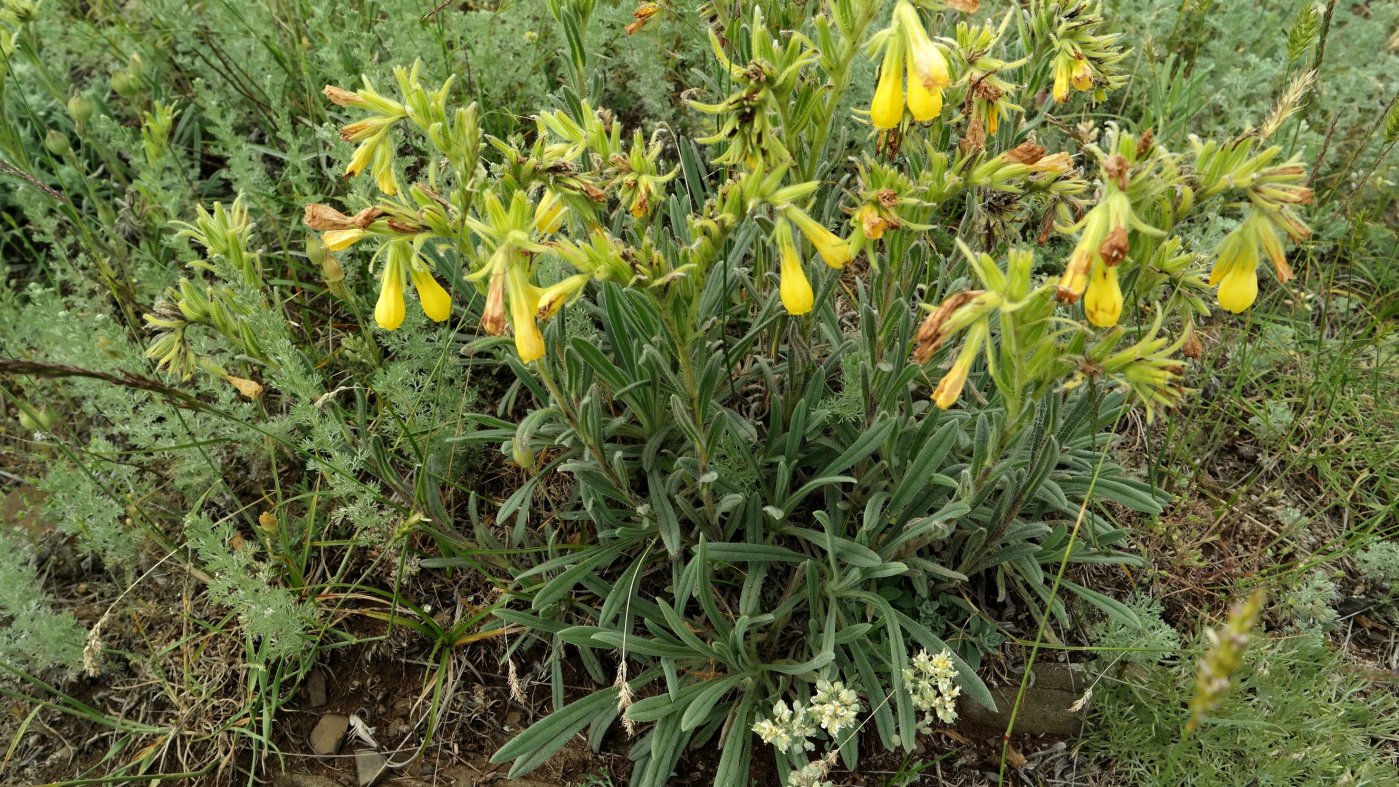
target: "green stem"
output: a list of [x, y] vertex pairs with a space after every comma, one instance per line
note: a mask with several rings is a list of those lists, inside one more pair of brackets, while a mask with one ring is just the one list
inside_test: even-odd
[[819, 122], [815, 124], [815, 134], [810, 147], [811, 154], [805, 158], [800, 169], [801, 179], [807, 181], [814, 179], [817, 166], [825, 159], [825, 152], [834, 125], [833, 120], [849, 87], [851, 76], [851, 66], [867, 30], [881, 4], [868, 2], [859, 18], [853, 33], [847, 40], [849, 45], [841, 54], [831, 78], [829, 97]]
[[537, 365], [538, 377], [543, 382], [567, 423], [581, 438], [584, 445], [604, 474], [622, 494], [626, 496], [629, 502], [634, 505], [639, 505], [641, 501], [637, 500], [626, 483], [617, 475], [609, 462], [607, 462], [605, 453], [590, 434], [584, 429], [575, 409], [557, 384], [547, 357], [540, 359]]

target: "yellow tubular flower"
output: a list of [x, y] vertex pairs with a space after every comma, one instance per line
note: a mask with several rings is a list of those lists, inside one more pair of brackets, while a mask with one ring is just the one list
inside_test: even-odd
[[1258, 289], [1257, 277], [1258, 249], [1252, 233], [1246, 225], [1241, 225], [1229, 234], [1221, 244], [1219, 252], [1220, 256], [1211, 274], [1209, 284], [1218, 286], [1217, 299], [1221, 307], [1233, 313], [1240, 313], [1248, 309], [1256, 300]]
[[907, 68], [907, 99], [908, 107], [915, 121], [922, 123], [935, 119], [940, 115], [943, 105], [942, 89], [929, 89], [918, 77], [911, 59]]
[[928, 36], [913, 6], [906, 2], [901, 2], [895, 11], [905, 35], [905, 42], [908, 47], [910, 92], [915, 79], [932, 91], [940, 91], [950, 83], [950, 71], [946, 57], [941, 47]]
[[1107, 233], [1110, 208], [1106, 201], [1093, 208], [1085, 219], [1081, 237], [1072, 254], [1059, 283], [1060, 292], [1059, 300], [1071, 303], [1077, 301], [1086, 288], [1090, 272], [1094, 264], [1100, 257], [1099, 248]]
[[1053, 100], [1057, 103], [1064, 103], [1068, 99], [1070, 91], [1072, 59], [1061, 53], [1055, 60], [1054, 69]]
[[998, 106], [994, 103], [989, 103], [987, 110], [987, 121], [986, 128], [988, 134], [994, 135], [998, 131], [999, 115]]
[[363, 141], [378, 134], [396, 122], [397, 118], [375, 117], [370, 117], [342, 127], [340, 134], [342, 139], [346, 141]]
[[957, 401], [966, 383], [971, 366], [975, 360], [988, 331], [985, 321], [976, 322], [968, 331], [964, 344], [952, 367], [939, 382], [932, 396], [934, 402], [940, 409], [947, 410]]
[[381, 140], [380, 136], [362, 142], [356, 149], [346, 169], [344, 175], [348, 177], [357, 175], [367, 167], [377, 152]]
[[392, 331], [401, 326], [405, 315], [403, 272], [393, 254], [386, 254], [386, 261], [381, 273], [381, 288], [374, 312], [376, 323], [384, 330]]
[[1121, 254], [1109, 262], [1116, 264], [1126, 255], [1127, 223], [1131, 214], [1130, 202], [1125, 193], [1110, 187], [1108, 195], [1092, 208], [1082, 222], [1082, 233], [1060, 280], [1058, 298], [1061, 302], [1074, 303], [1084, 293], [1091, 272], [1098, 266], [1103, 264], [1104, 244], [1107, 240], [1118, 239], [1116, 244]]
[[542, 335], [536, 321], [536, 314], [538, 306], [534, 287], [528, 280], [522, 266], [512, 265], [508, 273], [508, 283], [511, 320], [515, 335], [516, 348], [521, 360], [527, 363], [537, 360], [545, 354], [545, 347]]
[[1071, 72], [1071, 81], [1074, 88], [1080, 91], [1087, 91], [1091, 89], [1093, 84], [1091, 67], [1086, 59], [1078, 59]]
[[593, 275], [586, 273], [579, 273], [568, 277], [558, 283], [545, 288], [538, 293], [538, 308], [536, 312], [536, 318], [545, 319], [553, 316], [568, 299], [579, 293]]
[[557, 194], [551, 190], [546, 190], [536, 207], [534, 217], [535, 228], [542, 234], [552, 234], [556, 232], [562, 227], [565, 208]]
[[396, 196], [399, 192], [399, 186], [393, 164], [393, 154], [391, 146], [384, 144], [379, 146], [374, 159], [373, 172], [377, 185], [381, 192], [388, 196]]
[[941, 410], [948, 410], [958, 399], [967, 379], [970, 363], [963, 364], [960, 356], [957, 363], [940, 380], [932, 396], [935, 403]]
[[1251, 269], [1246, 266], [1235, 266], [1220, 279], [1217, 298], [1221, 307], [1233, 313], [1240, 313], [1246, 310], [1255, 302], [1258, 292], [1258, 286], [1256, 269]]
[[325, 249], [332, 252], [341, 251], [351, 246], [368, 235], [367, 230], [355, 228], [354, 229], [336, 230], [328, 231], [322, 234], [321, 241]]
[[424, 312], [430, 319], [439, 322], [445, 321], [451, 315], [451, 297], [429, 272], [415, 268], [410, 271], [410, 277], [417, 293]]
[[796, 208], [792, 208], [786, 211], [786, 216], [797, 225], [806, 239], [812, 244], [827, 266], [836, 269], [842, 269], [850, 261], [852, 256], [848, 242], [827, 229], [806, 213]]
[[1123, 304], [1123, 298], [1119, 284], [1116, 267], [1100, 263], [1094, 271], [1084, 298], [1084, 311], [1090, 323], [1100, 328], [1107, 328], [1116, 325], [1120, 318]]
[[810, 283], [804, 271], [801, 258], [793, 240], [790, 226], [784, 221], [779, 221], [777, 233], [780, 261], [780, 297], [785, 308], [791, 315], [801, 315], [810, 311], [814, 303], [814, 294]]
[[902, 83], [903, 79], [902, 56], [900, 42], [896, 39], [891, 41], [886, 48], [881, 67], [881, 71], [871, 106], [870, 114], [872, 123], [877, 130], [885, 130], [897, 127], [902, 119], [904, 109]]
[[1083, 294], [1088, 282], [1088, 275], [1091, 268], [1093, 257], [1092, 250], [1081, 243], [1073, 252], [1059, 283], [1060, 300], [1071, 303], [1075, 301]]

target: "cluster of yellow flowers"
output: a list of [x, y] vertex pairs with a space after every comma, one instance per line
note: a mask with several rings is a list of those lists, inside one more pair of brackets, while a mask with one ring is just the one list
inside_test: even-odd
[[[434, 275], [434, 265], [423, 252], [429, 242], [450, 258], [453, 249], [473, 263], [465, 279], [487, 293], [480, 324], [487, 335], [499, 336], [511, 325], [519, 358], [529, 363], [546, 352], [539, 321], [551, 317], [593, 277], [628, 282], [635, 277], [618, 244], [591, 217], [585, 222], [591, 235], [589, 243], [581, 245], [556, 235], [566, 226], [569, 197], [589, 204], [607, 199], [602, 188], [572, 174], [571, 162], [594, 146], [608, 151], [614, 177], [608, 182], [636, 218], [648, 216], [653, 201], [673, 174], [656, 170], [659, 147], [634, 140], [630, 156], [623, 156], [620, 136], [593, 115], [582, 126], [557, 113], [540, 114], [541, 139], [550, 134], [564, 141], [539, 145], [533, 157], [513, 150], [511, 165], [550, 169], [557, 173], [542, 190], [522, 187], [531, 178], [495, 185], [479, 194], [479, 214], [466, 212], [434, 191], [432, 183], [414, 183], [405, 193], [399, 186], [393, 159], [394, 144], [387, 135], [397, 122], [407, 119], [423, 128], [434, 146], [470, 177], [476, 172], [475, 157], [480, 138], [474, 108], [459, 111], [450, 122], [445, 111], [446, 87], [430, 93], [419, 87], [415, 70], [398, 72], [405, 102], [385, 98], [368, 85], [355, 93], [328, 85], [324, 92], [335, 104], [369, 111], [371, 116], [343, 127], [341, 137], [359, 143], [345, 172], [348, 178], [369, 170], [386, 199], [350, 217], [327, 205], [308, 204], [303, 222], [318, 233], [324, 269], [344, 277], [332, 255], [370, 238], [380, 241], [373, 255], [381, 285], [373, 316], [380, 329], [397, 330], [405, 320], [407, 285], [411, 282], [425, 316], [435, 321], [447, 321], [453, 308], [450, 294]], [[535, 284], [535, 264], [543, 255], [554, 255], [579, 271], [548, 287]], [[462, 242], [472, 237], [483, 245], [477, 249]], [[458, 184], [466, 193], [477, 189], [477, 184]]]
[[1218, 302], [1228, 311], [1239, 313], [1249, 308], [1256, 299], [1258, 290], [1257, 273], [1261, 250], [1272, 262], [1278, 281], [1284, 283], [1296, 278], [1283, 249], [1283, 235], [1298, 243], [1311, 236], [1311, 229], [1294, 213], [1294, 207], [1312, 202], [1314, 192], [1304, 184], [1306, 169], [1295, 159], [1276, 166], [1270, 163], [1280, 154], [1280, 148], [1273, 147], [1254, 153], [1249, 141], [1222, 146], [1212, 143], [1197, 143], [1196, 150], [1203, 192], [1209, 194], [1230, 188], [1241, 189], [1249, 196], [1250, 206], [1247, 216], [1221, 243], [1216, 264], [1210, 276], [1210, 285], [1218, 285]]
[[338, 252], [349, 248], [365, 238], [378, 235], [386, 239], [375, 254], [384, 259], [380, 271], [380, 290], [374, 312], [376, 323], [386, 330], [396, 330], [405, 318], [405, 284], [411, 280], [425, 315], [437, 322], [448, 320], [451, 310], [451, 299], [445, 289], [432, 275], [430, 265], [420, 251], [430, 236], [417, 225], [398, 217], [383, 207], [368, 208], [352, 218], [327, 205], [311, 204], [305, 209], [304, 222], [308, 227], [322, 232], [321, 241], [326, 252]]
[[[871, 122], [877, 130], [895, 129], [902, 122], [906, 108], [916, 122], [927, 122], [939, 117], [943, 107], [943, 90], [950, 84], [950, 70], [946, 48], [929, 37], [914, 7], [906, 0], [899, 0], [890, 25], [871, 39], [871, 45], [877, 51], [882, 48], [883, 54], [879, 78], [870, 109]], [[905, 73], [907, 77], [907, 87], [905, 92]]]
[[1074, 227], [1083, 230], [1079, 241], [1071, 254], [1060, 282], [1060, 301], [1074, 303], [1083, 295], [1085, 315], [1094, 326], [1107, 328], [1116, 325], [1120, 318], [1123, 298], [1118, 279], [1118, 266], [1127, 256], [1129, 249], [1129, 227], [1134, 217], [1130, 200], [1124, 192], [1109, 183], [1104, 186], [1108, 194]]
[[[737, 88], [725, 102], [690, 106], [720, 117], [721, 129], [706, 142], [729, 146], [715, 161], [743, 170], [690, 224], [695, 246], [686, 264], [668, 263], [643, 231], [639, 250], [608, 234], [601, 217], [614, 196], [637, 222], [647, 222], [676, 170], [660, 170], [661, 143], [635, 134], [628, 151], [611, 116], [588, 108], [576, 119], [563, 112], [540, 113], [538, 142], [529, 154], [500, 139], [493, 142], [506, 156], [499, 182], [458, 184], [466, 209], [436, 195], [430, 185], [414, 184], [404, 194], [395, 171], [391, 130], [403, 120], [420, 126], [456, 169], [475, 171], [480, 129], [462, 130], [467, 114], [448, 120], [444, 104], [448, 85], [430, 94], [417, 86], [416, 72], [399, 74], [404, 100], [387, 99], [366, 83], [362, 90], [324, 89], [331, 102], [369, 113], [341, 129], [343, 139], [357, 144], [345, 175], [371, 174], [384, 197], [399, 197], [348, 216], [324, 205], [308, 205], [305, 220], [328, 255], [372, 237], [382, 241], [374, 254], [381, 286], [373, 315], [380, 328], [393, 331], [404, 322], [406, 286], [411, 283], [426, 316], [440, 322], [451, 316], [451, 297], [435, 275], [424, 246], [435, 238], [473, 262], [464, 279], [486, 292], [481, 327], [491, 336], [512, 328], [519, 358], [532, 362], [546, 353], [540, 325], [593, 279], [660, 286], [713, 256], [718, 243], [759, 204], [770, 205], [781, 304], [790, 315], [807, 315], [816, 305], [798, 234], [830, 268], [839, 269], [891, 230], [923, 230], [928, 208], [960, 189], [985, 188], [1018, 198], [1030, 191], [1058, 210], [1062, 232], [1079, 235], [1056, 286], [1031, 291], [1028, 255], [1011, 254], [1014, 288], [987, 258], [971, 257], [985, 288], [956, 294], [934, 310], [920, 335], [916, 357], [923, 363], [955, 332], [965, 341], [933, 396], [941, 408], [956, 402], [976, 357], [993, 358], [992, 314], [1007, 315], [1032, 302], [1081, 304], [1087, 321], [1101, 330], [1116, 327], [1124, 312], [1121, 265], [1131, 259], [1131, 272], [1144, 271], [1168, 233], [1138, 217], [1138, 208], [1155, 217], [1162, 205], [1177, 221], [1197, 198], [1243, 189], [1252, 202], [1245, 220], [1223, 241], [1210, 281], [1223, 308], [1238, 313], [1256, 300], [1259, 250], [1273, 261], [1282, 282], [1291, 278], [1281, 235], [1301, 240], [1310, 232], [1290, 208], [1310, 200], [1298, 163], [1272, 164], [1276, 149], [1255, 153], [1253, 144], [1200, 144], [1189, 175], [1146, 134], [1136, 137], [1115, 130], [1107, 153], [1088, 145], [1101, 167], [1101, 194], [1090, 207], [1081, 198], [1089, 183], [1076, 175], [1068, 152], [1049, 154], [1032, 140], [994, 156], [982, 155], [988, 134], [995, 134], [1020, 88], [1001, 75], [1023, 65], [990, 56], [1015, 13], [996, 25], [959, 23], [955, 39], [936, 40], [928, 33], [914, 0], [895, 0], [889, 24], [870, 37], [865, 49], [881, 63], [868, 116], [877, 132], [938, 119], [956, 67], [964, 133], [956, 160], [928, 145], [926, 170], [914, 181], [892, 167], [866, 162], [849, 239], [842, 238], [795, 204], [818, 184], [781, 185], [792, 159], [782, 135], [783, 107], [797, 99], [800, 71], [819, 57], [810, 40], [795, 32], [782, 41], [771, 35], [755, 11], [750, 64], [732, 63], [715, 37], [715, 51]], [[1075, 90], [1101, 95], [1119, 83], [1117, 36], [1099, 34], [1098, 3], [1085, 0], [1035, 1], [1027, 12], [1032, 39], [1052, 56], [1052, 100], [1062, 103]], [[1175, 369], [1154, 343], [1149, 352], [1152, 368], [1120, 362], [1118, 372], [1156, 390], [1174, 385]], [[535, 262], [552, 255], [575, 269], [550, 287], [535, 284]], [[588, 241], [577, 243], [565, 231], [570, 215]], [[1055, 226], [1049, 209], [1041, 223], [1041, 241]], [[1187, 273], [1152, 269], [1186, 282]]]
[[[1273, 262], [1281, 283], [1293, 277], [1283, 246], [1283, 235], [1300, 242], [1311, 232], [1293, 211], [1313, 196], [1302, 183], [1306, 173], [1299, 163], [1272, 164], [1280, 149], [1263, 147], [1260, 135], [1247, 135], [1225, 145], [1195, 141], [1195, 160], [1186, 167], [1179, 156], [1158, 146], [1150, 131], [1134, 136], [1110, 124], [1105, 147], [1086, 145], [1100, 165], [1100, 192], [1094, 203], [1085, 207], [1079, 200], [1081, 181], [1065, 180], [1056, 202], [1064, 233], [1078, 236], [1053, 293], [1060, 304], [1081, 304], [1090, 325], [1107, 331], [1091, 345], [1071, 352], [1082, 364], [1077, 370], [1057, 368], [1060, 377], [1107, 376], [1136, 391], [1148, 407], [1171, 404], [1183, 391], [1177, 380], [1183, 369], [1171, 355], [1187, 346], [1193, 337], [1189, 315], [1207, 310], [1196, 294], [1207, 286], [1217, 286], [1217, 300], [1226, 311], [1242, 312], [1256, 300], [1259, 250]], [[989, 259], [968, 255], [984, 289], [956, 292], [931, 311], [919, 334], [914, 359], [925, 363], [954, 334], [962, 334], [962, 345], [932, 395], [938, 407], [948, 408], [959, 398], [975, 360], [984, 356], [991, 367], [997, 363], [990, 316], [999, 314], [1004, 342], [1008, 315], [1039, 313], [1041, 288], [1030, 292], [1028, 256], [1012, 251], [1008, 277], [999, 277]], [[995, 157], [976, 160], [988, 132], [995, 132], [998, 105], [1015, 86], [1000, 82], [983, 95], [969, 85], [965, 106], [971, 108], [958, 162], [949, 167], [946, 157], [934, 152], [928, 160], [936, 181], [1016, 192], [1027, 177], [1042, 172], [1065, 174], [1071, 166], [1067, 153], [1044, 156], [1044, 150], [1031, 142]], [[1114, 67], [1123, 55], [1115, 46], [1116, 37], [1096, 34], [1098, 5], [1075, 0], [1036, 4], [1031, 16], [1046, 29], [1042, 37], [1054, 54], [1054, 101], [1067, 101], [1071, 90], [1094, 91], [1097, 98], [1120, 79]], [[1250, 206], [1242, 222], [1221, 244], [1209, 283], [1177, 263], [1193, 258], [1174, 254], [1180, 243], [1168, 233], [1201, 200], [1231, 191], [1246, 193]], [[1127, 350], [1116, 350], [1124, 307], [1121, 272], [1128, 261], [1137, 283], [1174, 281], [1172, 302], [1184, 308], [1186, 326], [1175, 343], [1159, 336], [1162, 313], [1147, 336]], [[946, 63], [945, 53], [929, 40], [908, 0], [901, 0], [893, 23], [883, 34], [884, 62], [871, 111], [876, 128], [891, 128], [902, 121], [904, 110], [898, 80], [889, 77], [916, 45], [938, 50], [924, 60]], [[866, 195], [855, 215], [858, 247], [902, 223], [887, 207], [897, 203], [887, 189], [872, 201]], [[957, 31], [958, 51], [968, 53], [968, 81], [984, 80], [999, 70], [986, 54], [996, 36], [989, 25], [973, 31], [963, 23]], [[925, 190], [929, 199], [945, 199], [937, 184]], [[1013, 294], [1004, 288], [1018, 276], [1023, 293]], [[1165, 229], [1152, 226], [1142, 215], [1160, 221]], [[909, 84], [914, 86], [916, 70], [910, 64]], [[1041, 242], [1052, 226], [1046, 217]], [[947, 85], [941, 78], [925, 84]]]
[[1036, 23], [1044, 28], [1045, 39], [1054, 54], [1052, 96], [1056, 103], [1068, 102], [1073, 91], [1091, 93], [1094, 101], [1103, 101], [1108, 90], [1117, 87], [1125, 80], [1115, 67], [1127, 55], [1117, 44], [1121, 34], [1105, 34], [1098, 31], [1102, 25], [1101, 4], [1098, 0], [1038, 0], [1033, 4], [1032, 15]]

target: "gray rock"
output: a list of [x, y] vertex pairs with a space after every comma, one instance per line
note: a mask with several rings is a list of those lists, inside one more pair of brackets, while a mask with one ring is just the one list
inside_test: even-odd
[[[1089, 679], [1080, 666], [1046, 663], [1034, 667], [1035, 676], [1031, 686], [1027, 690], [1016, 719], [1014, 735], [1045, 735], [1062, 738], [1075, 737], [1081, 733], [1084, 713], [1068, 711], [1080, 699], [1089, 684]], [[963, 695], [958, 702], [959, 723], [988, 728], [1003, 732], [1008, 724], [1019, 688], [1018, 682], [990, 688], [998, 710], [992, 713]]]
[[310, 733], [310, 743], [313, 753], [323, 756], [332, 755], [338, 751], [346, 736], [349, 724], [349, 718], [340, 714], [324, 714]]
[[355, 759], [358, 787], [371, 787], [378, 782], [387, 770], [388, 764], [386, 758], [375, 750], [362, 749], [355, 752]]

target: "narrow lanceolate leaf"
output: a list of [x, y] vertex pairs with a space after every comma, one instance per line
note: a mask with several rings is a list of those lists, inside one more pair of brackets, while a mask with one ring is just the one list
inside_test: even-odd
[[750, 731], [754, 721], [754, 712], [758, 693], [750, 688], [733, 708], [724, 738], [721, 742], [721, 755], [716, 769], [714, 785], [741, 785], [747, 783], [750, 771], [753, 737]]
[[818, 475], [823, 476], [833, 476], [838, 475], [872, 454], [891, 433], [896, 424], [895, 420], [889, 419], [878, 422], [867, 430], [839, 456], [828, 464]]
[[532, 609], [540, 610], [560, 599], [577, 585], [585, 575], [595, 572], [598, 568], [616, 558], [626, 542], [618, 542], [598, 550], [585, 558], [581, 558], [565, 571], [545, 584], [532, 600]]
[[532, 771], [547, 760], [590, 722], [592, 718], [609, 704], [617, 703], [618, 689], [609, 687], [568, 705], [540, 720], [507, 743], [493, 755], [490, 761], [496, 763], [514, 762], [509, 773], [510, 778], [516, 778]]
[[913, 501], [930, 487], [931, 476], [941, 468], [944, 460], [951, 449], [960, 430], [958, 423], [954, 421], [948, 421], [928, 440], [924, 443], [900, 480], [888, 507], [889, 512], [896, 520], [910, 516], [912, 512], [907, 510]]
[[761, 544], [731, 543], [708, 543], [705, 548], [709, 559], [718, 562], [740, 563], [745, 562], [801, 562], [810, 559], [808, 555], [785, 547]]

